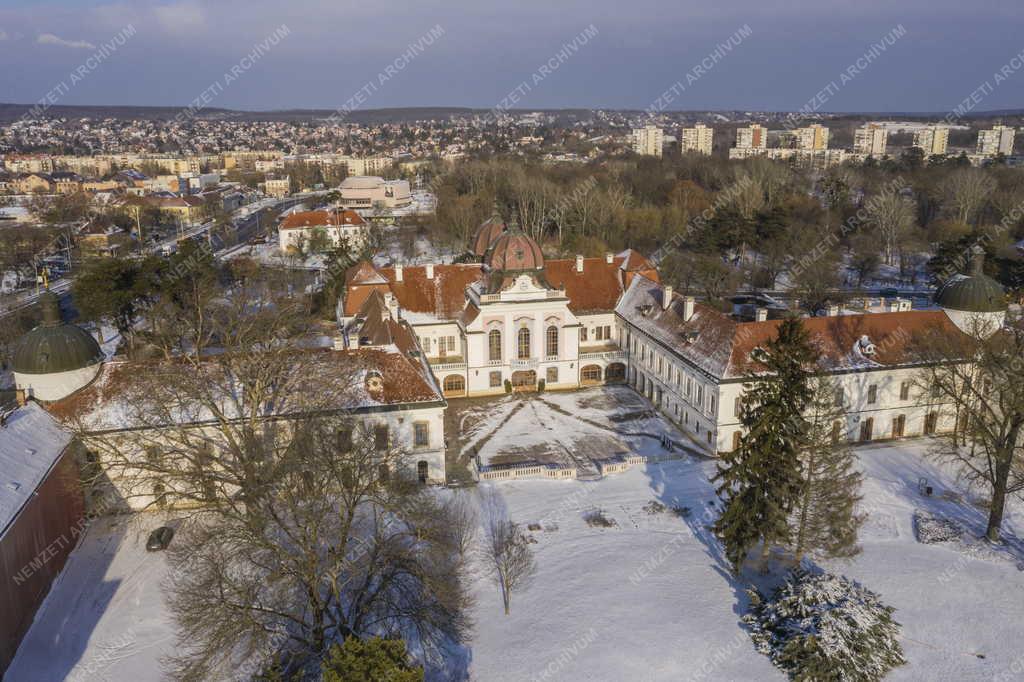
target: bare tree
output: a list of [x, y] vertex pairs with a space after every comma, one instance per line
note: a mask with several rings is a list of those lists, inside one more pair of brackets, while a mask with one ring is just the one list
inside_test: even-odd
[[895, 192], [885, 192], [869, 199], [865, 205], [868, 224], [877, 230], [882, 239], [883, 247], [883, 253], [886, 264], [894, 266], [897, 262], [898, 246], [901, 236], [915, 224], [915, 211], [913, 203], [907, 198]]
[[78, 423], [88, 446], [96, 453], [95, 480], [112, 479], [123, 496], [178, 505], [187, 516], [172, 549], [167, 598], [180, 631], [178, 646], [166, 665], [177, 679], [217, 679], [231, 676], [241, 667], [253, 674], [272, 664], [289, 674], [314, 669], [333, 644], [351, 636], [398, 636], [428, 659], [465, 636], [469, 623], [462, 577], [469, 520], [459, 505], [418, 484], [408, 467], [409, 458], [382, 424], [358, 412], [367, 370], [360, 356], [303, 349], [311, 331], [308, 303], [275, 282], [246, 279], [210, 294], [183, 287], [177, 301], [161, 301], [152, 312], [158, 319], [148, 340], [166, 359], [123, 366], [107, 379], [122, 386], [116, 401], [100, 414], [117, 416], [117, 430], [106, 432], [86, 414]]
[[1024, 331], [1019, 322], [996, 330], [978, 318], [970, 334], [954, 337], [935, 331], [925, 334], [916, 344], [923, 365], [917, 380], [922, 399], [936, 406], [931, 419], [944, 418], [955, 422], [955, 428], [943, 434], [934, 447], [934, 454], [939, 460], [953, 464], [964, 479], [983, 490], [990, 496], [986, 537], [993, 542], [999, 541], [1006, 496], [1024, 491]]
[[177, 679], [217, 679], [234, 674], [239, 665], [276, 666], [287, 675], [315, 670], [332, 645], [351, 637], [383, 636], [403, 638], [428, 661], [438, 660], [443, 649], [462, 640], [468, 631], [468, 598], [462, 586], [464, 539], [452, 508], [437, 493], [391, 471], [400, 470], [406, 453], [394, 448], [380, 449], [374, 433], [357, 425], [350, 443], [340, 444], [338, 434], [353, 426], [348, 417], [317, 417], [290, 423], [290, 443], [258, 503], [250, 504], [244, 516], [208, 510], [187, 520], [171, 550], [168, 601], [180, 631], [175, 652], [165, 663]]
[[989, 196], [996, 188], [996, 182], [990, 174], [979, 168], [963, 168], [953, 172], [941, 183], [940, 188], [943, 195], [947, 197], [958, 221], [967, 224], [973, 222]]
[[532, 550], [528, 538], [519, 525], [508, 518], [507, 510], [503, 501], [497, 493], [489, 489], [481, 489], [481, 502], [485, 536], [485, 546], [484, 550], [490, 571], [502, 595], [505, 615], [509, 614], [513, 593], [526, 586], [532, 578], [536, 568]]

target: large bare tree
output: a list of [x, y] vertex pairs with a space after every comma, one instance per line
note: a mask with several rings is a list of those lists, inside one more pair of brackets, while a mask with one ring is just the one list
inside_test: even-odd
[[468, 625], [466, 596], [462, 587], [463, 556], [470, 522], [460, 506], [404, 475], [409, 458], [384, 427], [361, 414], [368, 370], [358, 355], [304, 348], [314, 330], [306, 300], [275, 281], [247, 278], [207, 291], [181, 284], [174, 300], [161, 299], [151, 311], [154, 331], [147, 338], [159, 360], [122, 366], [115, 380], [122, 387], [115, 403], [100, 413], [116, 419], [116, 431], [97, 433], [103, 427], [84, 415], [79, 425], [97, 456], [96, 478], [115, 480], [122, 496], [181, 506], [182, 524], [172, 545], [168, 600], [181, 633], [174, 655], [166, 662], [171, 673], [180, 679], [224, 679], [244, 671], [251, 676], [270, 664], [287, 673], [313, 670], [332, 645], [349, 636], [399, 636], [426, 661], [464, 637]]
[[998, 542], [1007, 496], [1024, 491], [1024, 330], [1019, 321], [996, 331], [979, 319], [971, 333], [956, 338], [936, 330], [924, 334], [917, 343], [918, 352], [924, 363], [917, 380], [922, 398], [934, 403], [946, 405], [944, 417], [955, 421], [956, 429], [942, 435], [935, 445], [934, 453], [936, 457], [955, 466], [961, 476], [988, 495], [987, 539]]

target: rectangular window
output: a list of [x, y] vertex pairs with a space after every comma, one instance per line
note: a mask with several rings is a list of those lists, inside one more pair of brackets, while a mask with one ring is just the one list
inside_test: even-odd
[[551, 384], [558, 383], [558, 367], [548, 367], [546, 370], [546, 383]]
[[585, 343], [588, 339], [588, 330], [585, 326], [580, 328], [580, 341]]
[[685, 389], [684, 395], [688, 400], [691, 395], [691, 378], [687, 375]]
[[834, 399], [835, 405], [839, 406], [843, 406], [845, 402], [845, 393], [843, 387], [836, 387]]
[[695, 405], [699, 408], [703, 403], [703, 386], [698, 384], [696, 391], [696, 396]]
[[709, 394], [709, 414], [714, 416], [715, 412], [716, 402], [715, 396]]
[[389, 429], [387, 425], [377, 425], [374, 430], [375, 447], [377, 451], [383, 451], [388, 449], [389, 443]]
[[611, 340], [611, 329], [612, 329], [610, 325], [606, 325], [604, 328], [604, 339], [607, 340]]
[[877, 385], [873, 384], [868, 387], [868, 392], [867, 403], [872, 404], [876, 403], [877, 399]]
[[502, 384], [502, 375], [500, 371], [493, 371], [489, 373], [489, 386], [493, 388], [494, 387], [500, 387]]
[[900, 400], [905, 401], [909, 399], [909, 395], [910, 383], [905, 381], [901, 383], [900, 390]]
[[426, 422], [414, 422], [414, 447], [425, 447], [429, 445], [429, 424]]
[[347, 453], [351, 451], [353, 446], [352, 431], [351, 429], [341, 429], [337, 431], [336, 437], [338, 450], [341, 453]]
[[738, 418], [742, 416], [742, 412], [743, 404], [742, 397], [737, 397], [734, 401], [734, 415]]

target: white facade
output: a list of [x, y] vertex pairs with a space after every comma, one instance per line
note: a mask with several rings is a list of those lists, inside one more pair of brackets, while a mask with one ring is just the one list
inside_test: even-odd
[[943, 155], [947, 153], [949, 128], [945, 126], [930, 126], [915, 132], [913, 146], [917, 147], [922, 149], [926, 157], [934, 155]]
[[767, 129], [758, 124], [754, 124], [747, 127], [736, 128], [736, 149], [766, 149], [767, 145]]
[[794, 131], [796, 140], [796, 148], [805, 151], [822, 151], [828, 149], [829, 129], [820, 124], [814, 124], [810, 126], [802, 128], [798, 128]]
[[635, 153], [642, 155], [648, 155], [661, 157], [663, 153], [664, 133], [662, 129], [654, 125], [647, 125], [643, 127], [632, 130], [632, 148]]
[[979, 131], [977, 143], [977, 154], [988, 157], [993, 157], [999, 154], [1009, 156], [1013, 154], [1015, 134], [1015, 128], [1002, 125], [996, 125], [992, 129]]
[[883, 126], [875, 124], [868, 124], [859, 128], [855, 131], [854, 142], [854, 153], [881, 158], [886, 155], [888, 129]]
[[25, 391], [25, 397], [43, 401], [56, 401], [69, 395], [89, 384], [97, 375], [102, 367], [102, 362], [79, 369], [57, 373], [43, 374], [34, 374], [14, 373], [15, 384], [18, 389]]
[[680, 149], [682, 153], [693, 152], [709, 156], [712, 152], [713, 138], [713, 128], [708, 127], [701, 123], [697, 123], [694, 128], [682, 128], [680, 136]]

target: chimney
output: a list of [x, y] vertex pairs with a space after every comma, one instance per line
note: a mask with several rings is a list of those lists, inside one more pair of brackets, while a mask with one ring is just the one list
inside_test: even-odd
[[576, 272], [583, 272], [584, 266], [583, 268], [584, 259], [583, 255], [577, 254], [575, 258], [575, 264]]
[[755, 322], [763, 322], [767, 320], [767, 315], [768, 313], [767, 308], [761, 307], [757, 307], [755, 310]]
[[340, 351], [345, 349], [345, 339], [344, 335], [340, 334], [333, 338], [333, 350]]
[[692, 296], [687, 296], [684, 298], [683, 317], [683, 321], [686, 322], [690, 320], [694, 315], [695, 303], [695, 298]]
[[426, 275], [427, 279], [434, 279], [434, 264], [426, 264]]
[[663, 287], [662, 294], [662, 305], [663, 309], [667, 310], [671, 304], [672, 299], [673, 295], [673, 288], [670, 284]]
[[614, 256], [612, 252], [607, 252], [605, 255], [605, 262], [609, 264], [613, 263]]
[[384, 314], [384, 319], [390, 318], [397, 321], [399, 317], [398, 310], [398, 303], [397, 298], [391, 293], [389, 292], [384, 294], [384, 299], [386, 307], [386, 311]]
[[27, 395], [25, 389], [21, 388], [17, 388], [15, 392], [15, 396], [16, 402], [19, 407], [25, 406], [27, 403]]
[[398, 282], [403, 282], [403, 265], [400, 263], [396, 263], [394, 267], [395, 281]]

